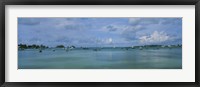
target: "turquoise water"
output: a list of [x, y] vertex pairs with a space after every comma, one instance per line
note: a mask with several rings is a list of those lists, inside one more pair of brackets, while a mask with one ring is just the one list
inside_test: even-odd
[[128, 49], [128, 50], [120, 48], [112, 48], [102, 49], [99, 51], [95, 51], [91, 49], [86, 50], [80, 49], [74, 49], [68, 52], [63, 49], [56, 49], [55, 51], [51, 51], [54, 49], [46, 49], [41, 52], [41, 53], [36, 49], [27, 49], [22, 51], [18, 51], [18, 68], [21, 69], [181, 69], [182, 67], [182, 48], [180, 47], [178, 48], [174, 48], [168, 49], [170, 48], [149, 49], [141, 49], [143, 50], [137, 49]]

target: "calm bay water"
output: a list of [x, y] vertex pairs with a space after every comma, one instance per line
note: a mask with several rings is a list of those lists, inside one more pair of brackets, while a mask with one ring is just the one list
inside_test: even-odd
[[136, 49], [129, 49], [129, 50], [118, 48], [101, 49], [100, 51], [95, 51], [91, 49], [87, 50], [79, 49], [74, 49], [70, 51], [67, 52], [63, 49], [56, 49], [55, 51], [51, 51], [54, 49], [46, 49], [41, 52], [41, 53], [36, 49], [27, 49], [22, 51], [18, 51], [18, 68], [21, 69], [181, 69], [182, 67], [182, 48], [180, 47], [178, 48], [174, 48], [168, 49], [170, 48], [149, 49], [142, 49], [144, 50]]

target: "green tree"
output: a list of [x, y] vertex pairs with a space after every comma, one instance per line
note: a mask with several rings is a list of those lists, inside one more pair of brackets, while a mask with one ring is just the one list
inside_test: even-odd
[[65, 48], [65, 46], [63, 45], [57, 45], [56, 48]]

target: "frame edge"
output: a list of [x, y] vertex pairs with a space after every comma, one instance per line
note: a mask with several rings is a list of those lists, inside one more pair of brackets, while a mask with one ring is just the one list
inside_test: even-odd
[[1, 3], [0, 6], [0, 10], [1, 14], [0, 19], [2, 23], [0, 23], [1, 28], [0, 29], [1, 29], [0, 32], [1, 36], [0, 34], [0, 48], [2, 52], [0, 52], [0, 58], [1, 56], [0, 61], [0, 72], [1, 70], [0, 75], [0, 86], [4, 87], [2, 86], [5, 82], [5, 2], [6, 1], [2, 0], [0, 2]]
[[[3, 1], [0, 1], [1, 4], [0, 7], [1, 12], [0, 19], [2, 23], [0, 23], [1, 29], [0, 34], [0, 48], [2, 52], [0, 52], [0, 56], [3, 58], [0, 58], [0, 86], [3, 87], [7, 86], [11, 82], [5, 82], [5, 5], [8, 4], [12, 4], [17, 3], [15, 4], [20, 4], [20, 3], [24, 5], [24, 4], [28, 4], [28, 3], [14, 2], [8, 2], [1, 0]], [[200, 38], [200, 35], [198, 34], [200, 31], [199, 32], [200, 26], [200, 1], [198, 0], [195, 5], [195, 45], [196, 43], [195, 50], [195, 85], [197, 86], [191, 85], [195, 87], [200, 85], [199, 78], [200, 69], [199, 68], [200, 64], [199, 56], [198, 51], [199, 53], [199, 48], [198, 43], [199, 43], [198, 39]], [[82, 84], [84, 86], [91, 84], [90, 86], [92, 87], [93, 84], [93, 86], [97, 85], [102, 86], [112, 86], [111, 84], [107, 83], [106, 84], [103, 83], [96, 83], [98, 84], [93, 83], [86, 83], [86, 85]], [[46, 87], [46, 84], [49, 84], [47, 83], [28, 83], [36, 86], [38, 85]], [[68, 86], [72, 86], [79, 87], [81, 86], [79, 82], [78, 84], [79, 85], [74, 85], [76, 83], [68, 83]], [[123, 86], [127, 87], [133, 85], [135, 85], [133, 84], [126, 83], [130, 85], [125, 85], [127, 86], [120, 84], [122, 85], [118, 85], [114, 84], [118, 87], [122, 87]], [[149, 86], [146, 84], [142, 84], [142, 83], [139, 85], [135, 84], [136, 86]], [[67, 85], [63, 83], [58, 83], [57, 85], [60, 86], [62, 86]], [[55, 84], [57, 83], [52, 83], [53, 87], [57, 87]], [[151, 85], [153, 84], [155, 85], [155, 83], [153, 83], [148, 85], [150, 85], [149, 87], [155, 87]], [[16, 83], [12, 85], [12, 87], [17, 84], [18, 83]], [[158, 84], [156, 87], [158, 86], [159, 87], [158, 85], [162, 85], [163, 83]], [[24, 87], [26, 87], [27, 86], [25, 82]], [[189, 86], [188, 83], [186, 87], [190, 87]], [[40, 2], [44, 4], [46, 2]], [[175, 87], [177, 86], [178, 87], [178, 86], [176, 83]], [[35, 4], [39, 4], [37, 3], [32, 3]], [[181, 87], [185, 87], [186, 86], [183, 86]], [[48, 3], [47, 0], [46, 3]], [[19, 82], [18, 86], [20, 84]], [[168, 85], [166, 86], [171, 86], [169, 85]], [[190, 4], [192, 3], [191, 1]], [[73, 3], [75, 3], [74, 1]], [[186, 3], [185, 1], [184, 3]], [[195, 3], [194, 1], [193, 3]], [[57, 4], [56, 2], [55, 4]], [[137, 2], [136, 4], [138, 4]], [[30, 1], [29, 3], [30, 4]]]
[[199, 78], [200, 80], [200, 74], [199, 76], [200, 71], [199, 66], [200, 66], [199, 62], [200, 64], [199, 54], [200, 53], [198, 53], [200, 48], [198, 44], [199, 44], [200, 41], [198, 40], [200, 37], [199, 33], [200, 31], [199, 32], [200, 26], [200, 1], [198, 1], [195, 5], [195, 83], [198, 85], [200, 85]]

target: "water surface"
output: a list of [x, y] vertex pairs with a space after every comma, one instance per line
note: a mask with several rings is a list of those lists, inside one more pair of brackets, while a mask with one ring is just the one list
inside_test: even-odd
[[102, 49], [99, 51], [95, 51], [92, 49], [85, 50], [81, 49], [74, 49], [70, 51], [66, 51], [63, 49], [55, 49], [55, 51], [52, 50], [54, 49], [46, 49], [41, 52], [41, 53], [36, 49], [27, 49], [22, 51], [18, 51], [18, 68], [21, 69], [181, 69], [182, 67], [182, 49], [183, 48], [179, 47], [178, 48], [174, 48], [168, 49], [170, 48], [166, 48], [152, 49], [154, 48], [148, 49], [128, 49], [128, 50], [120, 48], [112, 48]]

